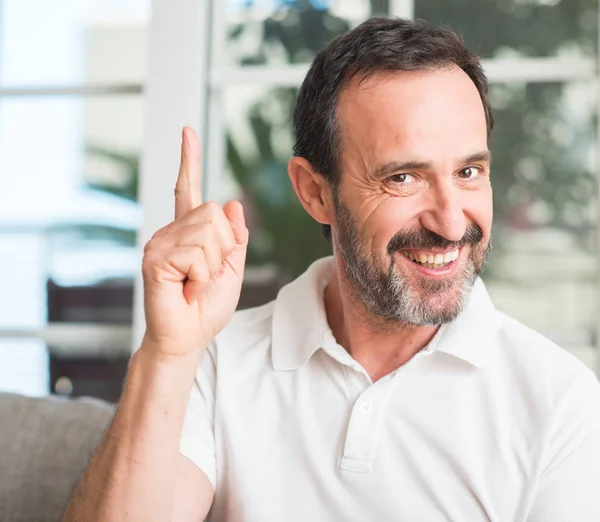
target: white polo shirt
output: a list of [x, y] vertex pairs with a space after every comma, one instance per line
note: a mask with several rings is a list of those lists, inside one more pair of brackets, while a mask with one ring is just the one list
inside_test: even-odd
[[273, 303], [238, 313], [210, 346], [200, 366], [190, 400], [181, 442], [181, 452], [203, 470], [216, 489], [208, 520], [222, 522], [316, 522], [325, 521], [396, 522], [600, 522], [600, 386], [594, 374], [573, 357], [533, 331], [495, 310], [481, 281], [477, 281], [466, 308], [456, 321], [442, 328], [429, 345], [403, 366], [373, 384], [367, 373], [334, 338], [326, 319], [323, 296], [331, 271], [331, 258], [316, 261], [304, 275], [283, 288]]

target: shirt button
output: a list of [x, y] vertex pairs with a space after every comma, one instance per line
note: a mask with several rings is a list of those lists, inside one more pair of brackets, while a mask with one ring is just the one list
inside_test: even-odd
[[361, 406], [361, 410], [364, 414], [368, 415], [371, 413], [372, 409], [372, 405], [368, 402], [364, 402]]

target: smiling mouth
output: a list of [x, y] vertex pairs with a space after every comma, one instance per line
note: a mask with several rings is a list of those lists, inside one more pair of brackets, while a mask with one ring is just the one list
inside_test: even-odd
[[425, 268], [434, 269], [444, 268], [456, 260], [459, 256], [459, 250], [458, 248], [454, 250], [443, 254], [424, 251], [402, 251], [401, 253], [410, 260], [419, 265]]

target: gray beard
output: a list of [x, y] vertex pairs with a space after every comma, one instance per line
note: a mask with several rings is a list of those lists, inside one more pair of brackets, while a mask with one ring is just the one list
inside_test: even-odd
[[482, 272], [488, 256], [489, 246], [477, 259], [476, 246], [471, 244], [470, 256], [460, 273], [442, 281], [424, 278], [413, 284], [400, 271], [394, 258], [394, 253], [390, 255], [387, 270], [376, 267], [358, 233], [358, 228], [352, 215], [343, 202], [336, 197], [336, 211], [337, 225], [335, 237], [337, 248], [344, 262], [346, 275], [353, 292], [376, 318], [391, 326], [399, 323], [415, 326], [437, 326], [451, 322], [458, 317], [466, 303], [476, 279]]

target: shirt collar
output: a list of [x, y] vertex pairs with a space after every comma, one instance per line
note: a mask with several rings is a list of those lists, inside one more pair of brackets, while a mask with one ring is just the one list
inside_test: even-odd
[[303, 366], [318, 349], [323, 346], [324, 334], [330, 330], [327, 320], [324, 302], [324, 291], [330, 279], [333, 260], [332, 256], [316, 260], [300, 277], [283, 287], [279, 292], [274, 306], [272, 328], [272, 361], [275, 370], [294, 370]]
[[482, 280], [478, 278], [475, 282], [465, 306], [459, 316], [452, 323], [446, 324], [435, 346], [435, 351], [442, 352], [463, 360], [478, 368], [482, 368], [492, 355], [494, 343], [490, 342], [501, 327], [500, 319]]
[[[272, 328], [272, 361], [274, 369], [280, 371], [296, 370], [303, 366], [319, 348], [323, 348], [339, 357], [349, 358], [348, 354], [335, 341], [328, 323], [324, 303], [324, 291], [331, 277], [333, 259], [331, 256], [315, 261], [306, 272], [280, 290], [274, 306]], [[482, 281], [477, 278], [464, 309], [456, 320], [442, 327], [424, 351], [429, 352], [442, 352], [462, 360], [478, 368], [482, 368], [490, 356], [492, 349], [490, 339], [500, 327], [498, 315]], [[339, 351], [344, 353], [334, 354]]]

